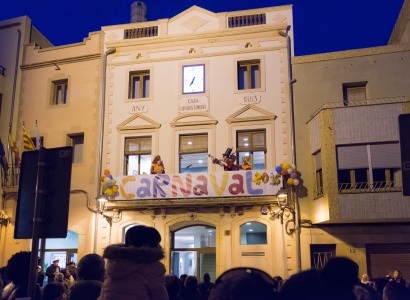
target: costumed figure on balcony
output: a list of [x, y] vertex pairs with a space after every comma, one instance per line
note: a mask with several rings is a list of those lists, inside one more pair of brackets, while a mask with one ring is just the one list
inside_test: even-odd
[[233, 159], [232, 148], [227, 148], [224, 154], [222, 159], [218, 159], [213, 156], [210, 154], [207, 155], [210, 157], [213, 164], [217, 164], [223, 167], [225, 171], [234, 171], [239, 169], [239, 166], [233, 163], [235, 159]]
[[156, 155], [153, 160], [152, 162], [151, 171], [150, 169], [150, 174], [165, 174], [165, 170], [163, 161], [161, 159], [160, 155]]
[[242, 158], [242, 162], [241, 169], [245, 170], [249, 170], [253, 169], [251, 167], [250, 157], [249, 156], [245, 156]]

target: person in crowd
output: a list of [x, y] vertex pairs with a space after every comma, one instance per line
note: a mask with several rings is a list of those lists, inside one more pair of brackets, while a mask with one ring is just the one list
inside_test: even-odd
[[53, 264], [49, 266], [46, 270], [45, 277], [46, 275], [48, 279], [48, 283], [54, 282], [55, 274], [60, 272], [59, 261], [59, 259], [54, 259], [53, 262]]
[[75, 283], [75, 281], [72, 275], [71, 274], [70, 269], [66, 268], [67, 269], [63, 269], [62, 272], [64, 276], [64, 281], [68, 284], [69, 288]]
[[410, 293], [408, 289], [402, 283], [398, 283], [394, 281], [389, 281], [391, 282], [387, 283], [383, 290], [383, 300], [410, 300]]
[[165, 174], [165, 169], [163, 161], [161, 159], [160, 155], [156, 155], [153, 160], [152, 162], [151, 171], [150, 169], [150, 174]]
[[[22, 251], [11, 256], [11, 257], [8, 261], [6, 268], [6, 278], [10, 281], [4, 288], [1, 295], [1, 300], [14, 300], [20, 298], [27, 297], [28, 292], [27, 288], [28, 288], [30, 269], [31, 253], [32, 252]], [[36, 299], [41, 299], [42, 289], [37, 283], [34, 291]]]
[[393, 277], [389, 280], [395, 282], [404, 286], [406, 286], [406, 282], [404, 278], [403, 279], [402, 274], [400, 270], [394, 270], [393, 275]]
[[346, 257], [332, 257], [326, 264], [322, 270], [321, 276], [324, 284], [325, 290], [325, 295], [326, 299], [341, 300], [356, 300], [353, 290], [354, 287], [358, 281], [358, 274], [359, 268], [357, 263], [350, 259]]
[[185, 278], [184, 288], [182, 292], [181, 297], [182, 298], [185, 300], [201, 300], [201, 296], [198, 289], [198, 285], [197, 278], [194, 276], [187, 276], [186, 280]]
[[273, 279], [275, 283], [275, 291], [277, 291], [278, 292], [282, 286], [282, 285], [284, 282], [283, 278], [280, 276], [274, 276]]
[[198, 285], [198, 289], [200, 293], [201, 297], [201, 299], [206, 300], [208, 299], [208, 296], [210, 291], [214, 285], [211, 281], [211, 277], [210, 277], [209, 273], [204, 273], [203, 277], [203, 281], [199, 284]]
[[[105, 261], [100, 255], [92, 253], [93, 254], [88, 254], [81, 258], [78, 264], [78, 279], [70, 289], [68, 297], [69, 300], [96, 300], [100, 294], [105, 272]], [[119, 298], [115, 300], [120, 300]]]
[[211, 300], [254, 300], [256, 299], [261, 300], [276, 300], [280, 296], [274, 291], [275, 283], [271, 276], [265, 272], [261, 270], [253, 268], [247, 268], [242, 267], [231, 269], [225, 272], [218, 277], [215, 282], [214, 287], [210, 292], [208, 299]]
[[119, 244], [109, 245], [104, 251], [103, 257], [107, 259], [107, 269], [99, 300], [113, 299], [117, 300], [119, 299], [126, 300], [130, 299], [149, 300], [168, 300], [168, 295], [165, 286], [165, 266], [159, 261], [164, 258], [163, 250], [160, 245], [161, 237], [159, 233], [155, 228], [142, 225], [138, 225], [128, 229], [125, 235], [125, 244]]
[[184, 289], [185, 281], [188, 276], [187, 274], [181, 274], [179, 278], [180, 279], [181, 289], [181, 293], [180, 293], [181, 295]]
[[66, 292], [65, 288], [62, 283], [56, 282], [51, 282], [53, 283], [49, 283], [44, 287], [41, 300], [63, 300]]
[[77, 271], [76, 265], [74, 261], [71, 261], [66, 264], [66, 269], [68, 269], [70, 273], [74, 280], [75, 281], [76, 281], [78, 276]]
[[55, 275], [54, 282], [57, 283], [61, 284], [64, 288], [64, 292], [68, 292], [69, 288], [70, 288], [69, 283], [65, 280], [64, 275], [63, 273], [56, 273]]
[[283, 284], [279, 291], [280, 299], [287, 300], [326, 300], [325, 296], [323, 283], [321, 278], [321, 274], [320, 270], [316, 269], [310, 269], [294, 274], [287, 280]]
[[42, 269], [41, 265], [38, 265], [37, 274], [37, 282], [36, 280], [37, 284], [39, 284], [42, 288], [44, 284], [44, 282], [45, 275]]
[[181, 288], [181, 282], [179, 278], [175, 275], [173, 274], [169, 274], [165, 276], [165, 284], [169, 299], [170, 300], [182, 300], [181, 296], [180, 298]]

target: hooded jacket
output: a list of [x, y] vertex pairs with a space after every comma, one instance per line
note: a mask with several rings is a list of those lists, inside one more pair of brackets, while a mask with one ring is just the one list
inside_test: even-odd
[[160, 261], [164, 256], [163, 251], [161, 247], [140, 247], [126, 246], [123, 244], [115, 244], [107, 247], [104, 251], [103, 257], [108, 259], [104, 282], [103, 283], [99, 300], [126, 300], [130, 299], [151, 300], [168, 300], [168, 295], [165, 286], [165, 274], [166, 270], [164, 265]]

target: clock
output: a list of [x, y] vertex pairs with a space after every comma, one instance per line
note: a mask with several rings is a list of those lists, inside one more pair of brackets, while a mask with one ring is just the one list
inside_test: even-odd
[[203, 64], [198, 64], [196, 65], [191, 65], [183, 66], [183, 71], [182, 69], [183, 74], [182, 91], [183, 94], [200, 93], [204, 93], [205, 91], [205, 65]]

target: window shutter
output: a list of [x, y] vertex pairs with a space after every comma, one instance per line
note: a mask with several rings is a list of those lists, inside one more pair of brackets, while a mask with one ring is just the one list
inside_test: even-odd
[[256, 151], [262, 151], [266, 152], [266, 134], [265, 130], [261, 131], [260, 131], [238, 132], [237, 137], [238, 135], [238, 141], [237, 152]]
[[370, 145], [371, 160], [372, 168], [401, 168], [400, 150], [399, 143], [393, 143], [389, 144], [380, 144]]
[[351, 101], [352, 100], [365, 100], [366, 98], [366, 87], [350, 87], [352, 88], [347, 88], [347, 99]]
[[367, 145], [361, 145], [355, 146], [337, 147], [338, 163], [338, 170], [349, 169], [360, 169], [369, 167], [367, 151]]
[[321, 169], [322, 169], [321, 153], [321, 151], [318, 152], [318, 153], [314, 155], [315, 165], [315, 170], [317, 171]]
[[206, 134], [201, 134], [197, 135], [181, 135], [180, 138], [179, 152], [180, 154], [201, 153], [207, 153], [208, 151], [208, 135]]
[[147, 154], [151, 154], [152, 137], [140, 137], [138, 138], [127, 138], [125, 141], [125, 155], [136, 155]]

